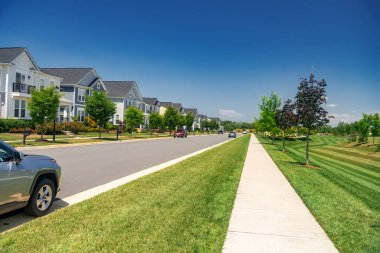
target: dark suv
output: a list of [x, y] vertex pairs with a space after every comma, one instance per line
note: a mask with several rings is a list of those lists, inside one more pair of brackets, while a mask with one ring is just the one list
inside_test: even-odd
[[47, 213], [51, 207], [56, 195], [59, 190], [61, 173], [61, 167], [57, 164], [55, 160], [49, 157], [40, 155], [25, 155], [0, 140], [0, 215], [20, 208], [26, 207], [26, 212], [31, 215], [36, 216], [41, 216]]
[[174, 134], [174, 138], [187, 138], [187, 134], [186, 130], [182, 129], [177, 130]]

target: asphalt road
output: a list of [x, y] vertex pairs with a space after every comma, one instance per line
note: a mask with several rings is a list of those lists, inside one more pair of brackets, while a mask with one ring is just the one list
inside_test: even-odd
[[145, 169], [191, 153], [227, 140], [229, 136], [223, 135], [197, 136], [193, 137], [176, 139], [172, 138], [123, 143], [109, 143], [98, 145], [81, 146], [65, 148], [56, 148], [25, 151], [25, 153], [46, 155], [54, 158], [62, 168], [62, 172], [61, 191], [57, 197], [64, 198], [83, 191], [109, 182]]

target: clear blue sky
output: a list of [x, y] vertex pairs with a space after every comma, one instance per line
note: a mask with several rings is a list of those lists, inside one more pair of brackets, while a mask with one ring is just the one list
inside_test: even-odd
[[352, 0], [242, 1], [238, 0], [230, 1], [144, 1], [80, 1], [76, 0], [54, 1], [18, 1], [0, 0], [0, 47], [13, 46], [26, 46], [41, 67], [95, 67], [104, 80], [137, 80], [143, 96], [154, 96], [163, 101], [182, 102], [185, 107], [197, 107], [201, 113], [226, 119], [250, 121], [257, 112], [261, 96], [268, 95], [273, 89], [284, 99], [294, 97], [300, 77], [307, 77], [310, 73], [312, 64], [317, 78], [326, 78], [328, 86], [328, 110], [336, 116], [336, 120], [356, 120], [362, 112], [380, 112], [380, 0]]

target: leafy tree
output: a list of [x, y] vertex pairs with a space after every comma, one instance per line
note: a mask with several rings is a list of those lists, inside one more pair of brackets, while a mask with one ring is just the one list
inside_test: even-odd
[[219, 128], [219, 124], [216, 120], [212, 120], [208, 122], [209, 129], [212, 130], [217, 130]]
[[295, 100], [296, 110], [299, 122], [301, 126], [307, 129], [306, 159], [306, 165], [310, 164], [309, 163], [309, 141], [310, 131], [326, 125], [329, 121], [330, 116], [328, 116], [328, 112], [321, 106], [326, 103], [326, 91], [325, 89], [327, 85], [325, 80], [323, 79], [320, 81], [315, 80], [313, 74], [311, 74], [309, 80], [303, 79], [300, 83], [298, 87], [298, 91]]
[[51, 87], [40, 90], [33, 90], [28, 106], [29, 112], [30, 110], [30, 115], [35, 123], [39, 125], [41, 140], [43, 139], [44, 129], [45, 124], [54, 120], [56, 116], [58, 111], [61, 94], [57, 90], [55, 86], [51, 86]]
[[370, 131], [372, 136], [373, 142], [373, 146], [375, 143], [375, 137], [380, 135], [380, 120], [379, 113], [375, 113], [375, 114], [370, 115]]
[[204, 131], [209, 131], [210, 125], [208, 120], [202, 120], [201, 123], [201, 129]]
[[185, 120], [185, 124], [184, 124], [188, 130], [189, 132], [192, 128], [194, 123], [195, 118], [193, 114], [192, 113], [188, 113], [187, 115], [186, 113]]
[[282, 142], [283, 144], [282, 151], [285, 151], [285, 135], [286, 133], [291, 127], [296, 126], [297, 122], [297, 116], [295, 113], [295, 105], [292, 101], [288, 99], [284, 104], [282, 108], [281, 109], [277, 109], [275, 117], [275, 121], [278, 128], [281, 130], [282, 134]]
[[85, 110], [90, 117], [95, 121], [99, 129], [99, 138], [101, 138], [102, 131], [101, 130], [112, 117], [116, 112], [116, 106], [107, 96], [105, 92], [99, 92], [95, 91], [91, 96], [86, 96], [85, 103]]
[[178, 111], [176, 110], [172, 107], [168, 107], [164, 115], [164, 124], [169, 130], [171, 135], [173, 130], [175, 130], [176, 126], [178, 126], [180, 119]]
[[144, 121], [144, 117], [142, 111], [141, 111], [137, 108], [133, 106], [130, 106], [125, 112], [124, 117], [127, 128], [128, 128], [132, 133], [134, 129], [139, 127]]
[[159, 113], [155, 112], [149, 115], [149, 128], [152, 129], [158, 129], [162, 127], [163, 123], [163, 118]]
[[185, 125], [186, 127], [186, 116], [184, 115], [180, 115], [179, 113], [179, 119], [177, 127], [181, 128], [182, 129]]
[[276, 110], [281, 107], [281, 98], [275, 93], [273, 91], [269, 97], [263, 96], [262, 98], [262, 102], [259, 106], [260, 112], [260, 116], [258, 120], [257, 121], [257, 129], [262, 132], [270, 132], [272, 136], [272, 142], [274, 142], [274, 138], [275, 134], [277, 131], [277, 126], [275, 118], [276, 114]]

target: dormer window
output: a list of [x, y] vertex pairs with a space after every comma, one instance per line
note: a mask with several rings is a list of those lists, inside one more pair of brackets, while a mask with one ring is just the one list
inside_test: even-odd
[[99, 81], [96, 85], [96, 87], [99, 91], [100, 87], [100, 83]]

